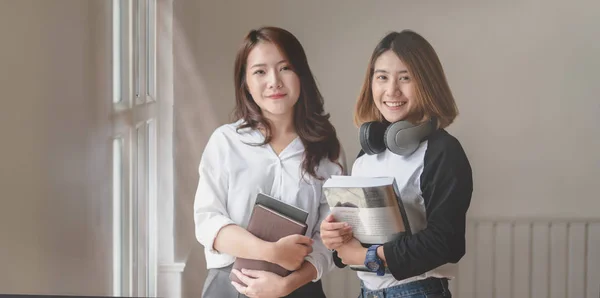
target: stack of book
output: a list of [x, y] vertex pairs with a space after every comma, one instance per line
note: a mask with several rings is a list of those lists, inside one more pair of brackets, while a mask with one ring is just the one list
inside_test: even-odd
[[[270, 242], [275, 242], [284, 237], [295, 234], [305, 235], [307, 228], [306, 221], [308, 217], [308, 212], [292, 205], [286, 203], [264, 194], [259, 193], [251, 215], [247, 229], [252, 234], [262, 240]], [[287, 276], [292, 272], [276, 264], [260, 260], [253, 260], [241, 258], [237, 258], [232, 268], [239, 270], [243, 269], [260, 270], [272, 272], [281, 276]], [[231, 273], [230, 279], [246, 286], [235, 274]]]

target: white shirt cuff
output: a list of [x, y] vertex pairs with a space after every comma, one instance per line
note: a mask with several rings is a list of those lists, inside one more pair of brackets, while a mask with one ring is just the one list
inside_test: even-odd
[[305, 257], [305, 260], [312, 264], [315, 268], [317, 272], [317, 277], [311, 281], [314, 282], [318, 281], [322, 277], [323, 271], [321, 267], [312, 255], [309, 255]]
[[214, 242], [219, 231], [224, 227], [231, 224], [236, 224], [232, 220], [227, 217], [223, 216], [218, 216], [213, 218], [208, 222], [200, 228], [201, 231], [198, 236], [199, 242], [204, 244], [205, 248], [210, 252], [216, 254], [220, 254], [220, 252], [214, 249]]

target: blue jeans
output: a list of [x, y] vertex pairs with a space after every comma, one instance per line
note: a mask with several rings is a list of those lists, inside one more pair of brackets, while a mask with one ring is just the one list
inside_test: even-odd
[[432, 278], [434, 277], [421, 280], [415, 281], [379, 290], [367, 290], [361, 282], [361, 293], [359, 298], [443, 298], [451, 298], [452, 296], [448, 288], [448, 279]]

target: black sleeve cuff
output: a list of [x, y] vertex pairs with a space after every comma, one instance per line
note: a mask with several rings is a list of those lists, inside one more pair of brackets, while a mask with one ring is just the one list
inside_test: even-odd
[[[402, 280], [411, 277], [406, 269], [410, 268], [410, 263], [408, 258], [404, 258], [400, 259], [400, 256], [395, 253], [395, 244], [392, 240], [392, 242], [386, 242], [383, 246], [384, 255], [386, 259], [386, 263], [390, 272], [396, 280]], [[402, 264], [403, 268], [399, 268], [398, 264]]]
[[339, 268], [343, 268], [348, 266], [341, 262], [343, 261], [338, 257], [337, 251], [333, 251], [333, 260], [335, 265]]

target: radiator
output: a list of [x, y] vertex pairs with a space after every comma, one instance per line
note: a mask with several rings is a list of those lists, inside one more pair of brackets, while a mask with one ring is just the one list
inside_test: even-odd
[[[600, 298], [600, 219], [575, 219], [571, 220], [559, 219], [511, 219], [469, 218], [467, 226], [467, 252], [459, 264], [458, 277], [449, 283], [454, 297], [469, 298]], [[333, 271], [324, 278], [325, 289], [328, 298], [357, 297], [359, 293], [359, 283], [354, 272], [347, 269]]]
[[452, 288], [457, 297], [472, 298], [480, 297], [503, 298], [600, 298], [600, 220], [530, 219], [525, 220], [503, 219], [470, 219], [467, 228], [467, 253], [460, 263], [458, 278], [452, 282]]

